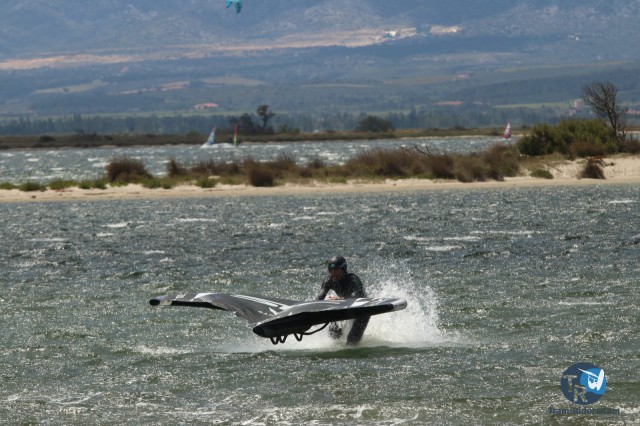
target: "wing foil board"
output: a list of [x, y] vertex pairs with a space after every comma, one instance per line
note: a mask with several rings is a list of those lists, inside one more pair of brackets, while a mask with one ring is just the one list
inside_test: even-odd
[[358, 298], [334, 300], [310, 301], [300, 301], [260, 296], [237, 295], [218, 293], [192, 293], [161, 296], [152, 299], [148, 302], [153, 306], [162, 305], [200, 307], [230, 311], [249, 322], [253, 328], [253, 332], [262, 337], [271, 338], [273, 343], [283, 342], [287, 335], [294, 334], [299, 341], [307, 332], [313, 326], [380, 314], [405, 309], [408, 303], [403, 299], [381, 298]]

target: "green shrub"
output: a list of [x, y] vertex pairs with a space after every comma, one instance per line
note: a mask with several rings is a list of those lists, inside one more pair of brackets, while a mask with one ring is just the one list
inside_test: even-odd
[[38, 182], [26, 182], [24, 183], [19, 185], [18, 188], [22, 191], [26, 192], [41, 191], [45, 191], [47, 188], [47, 186], [42, 184]]
[[107, 183], [105, 179], [100, 178], [93, 181], [93, 188], [97, 189], [101, 189], [103, 190], [107, 189]]
[[17, 188], [17, 186], [9, 182], [1, 182], [0, 185], [0, 190], [12, 190]]
[[164, 178], [166, 179], [161, 179], [161, 185], [162, 189], [164, 189], [168, 190], [174, 188], [176, 185], [176, 181], [173, 181], [175, 180], [168, 178]]
[[72, 187], [77, 186], [77, 184], [75, 181], [69, 180], [56, 179], [56, 180], [51, 181], [48, 186], [51, 190], [63, 190]]
[[198, 179], [196, 183], [197, 187], [206, 188], [212, 188], [216, 186], [217, 182], [215, 179], [205, 178]]
[[516, 144], [518, 149], [522, 154], [530, 156], [542, 156], [557, 152], [564, 154], [568, 153], [568, 149], [564, 141], [558, 138], [553, 127], [547, 123], [543, 123], [541, 124], [536, 124], [532, 130], [531, 134], [528, 134], [520, 138]]
[[395, 130], [393, 124], [388, 120], [379, 117], [368, 115], [361, 119], [356, 127], [356, 131], [377, 133], [382, 132], [387, 132]]
[[84, 180], [80, 182], [79, 181], [78, 187], [85, 190], [92, 189], [93, 187], [93, 181], [88, 180]]
[[240, 185], [245, 183], [244, 177], [242, 177], [238, 175], [232, 175], [230, 176], [225, 176], [221, 177], [220, 182], [221, 184], [228, 185]]
[[348, 183], [348, 180], [346, 176], [333, 176], [328, 179], [328, 181], [331, 183], [340, 184], [344, 184]]
[[529, 156], [540, 156], [559, 153], [572, 158], [584, 155], [599, 155], [617, 152], [618, 147], [615, 135], [605, 124], [598, 120], [566, 119], [554, 126], [545, 123], [535, 125], [532, 129], [531, 133], [520, 138], [516, 144], [519, 152]]
[[150, 189], [155, 189], [160, 188], [162, 187], [162, 183], [160, 179], [156, 178], [147, 178], [149, 179], [144, 179], [139, 183], [141, 183], [143, 187]]
[[553, 179], [553, 174], [547, 170], [545, 169], [535, 169], [535, 170], [531, 172], [531, 176], [535, 178], [552, 179]]
[[91, 180], [84, 180], [79, 183], [78, 186], [81, 189], [86, 189], [84, 190], [93, 189], [101, 189], [103, 190], [107, 188], [107, 184], [105, 179], [103, 178], [97, 178], [99, 179]]

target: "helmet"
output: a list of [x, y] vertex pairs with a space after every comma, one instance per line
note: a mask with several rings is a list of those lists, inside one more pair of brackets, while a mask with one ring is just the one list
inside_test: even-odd
[[347, 268], [347, 262], [345, 258], [341, 256], [335, 256], [327, 262], [327, 266], [329, 270], [337, 268], [338, 268], [342, 269], [346, 274]]

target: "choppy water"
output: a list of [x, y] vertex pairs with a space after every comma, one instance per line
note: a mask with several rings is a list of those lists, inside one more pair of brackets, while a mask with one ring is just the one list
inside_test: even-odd
[[[640, 329], [639, 308], [640, 188], [633, 186], [594, 187], [440, 191], [372, 194], [226, 198], [137, 201], [100, 201], [0, 204], [0, 287], [0, 376], [0, 424], [523, 424], [640, 424]], [[245, 322], [229, 313], [199, 309], [150, 307], [149, 297], [173, 292], [218, 291], [307, 299], [315, 296], [324, 273], [322, 261], [337, 253], [345, 255], [372, 295], [405, 297], [410, 306], [404, 311], [373, 317], [361, 346], [352, 349], [318, 334], [277, 346], [253, 334]], [[622, 414], [607, 416], [551, 416], [548, 407], [571, 407], [559, 388], [562, 372], [576, 362], [592, 362], [607, 371], [607, 392], [596, 406], [620, 409]]]
[[70, 149], [48, 150], [16, 150], [0, 151], [0, 182], [22, 183], [29, 180], [45, 183], [55, 179], [69, 179], [74, 180], [93, 179], [104, 174], [104, 169], [108, 162], [120, 156], [126, 156], [141, 160], [153, 175], [164, 175], [167, 163], [171, 158], [187, 164], [202, 161], [214, 160], [219, 161], [241, 160], [247, 158], [259, 160], [272, 160], [283, 154], [289, 155], [301, 163], [318, 158], [330, 164], [338, 164], [364, 150], [378, 148], [412, 147], [416, 145], [439, 152], [467, 152], [480, 150], [493, 143], [501, 142], [501, 138], [479, 137], [464, 137], [462, 138], [433, 138], [390, 140], [281, 143], [271, 143], [265, 144], [249, 143], [241, 144], [237, 147], [227, 144], [222, 144], [206, 149], [191, 145], [119, 148]]

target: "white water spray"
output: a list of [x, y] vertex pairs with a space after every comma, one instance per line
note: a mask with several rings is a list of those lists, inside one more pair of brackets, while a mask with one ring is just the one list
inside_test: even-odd
[[436, 345], [445, 341], [450, 341], [452, 336], [447, 336], [439, 329], [438, 304], [437, 296], [428, 283], [428, 277], [419, 282], [412, 278], [408, 268], [404, 263], [395, 262], [376, 272], [376, 278], [368, 278], [367, 292], [370, 297], [401, 298], [407, 300], [407, 308], [404, 310], [371, 317], [363, 342], [370, 340], [388, 342], [395, 345], [422, 346]]

